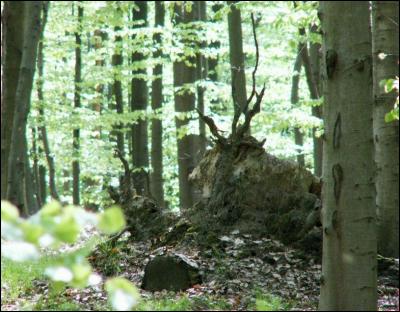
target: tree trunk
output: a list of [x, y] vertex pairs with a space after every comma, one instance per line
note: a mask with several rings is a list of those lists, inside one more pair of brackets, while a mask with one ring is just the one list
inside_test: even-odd
[[33, 83], [33, 79], [37, 55], [37, 49], [41, 31], [43, 30], [41, 23], [41, 15], [42, 7], [48, 5], [48, 2], [37, 1], [33, 2], [24, 2], [24, 16], [23, 23], [19, 29], [23, 28], [23, 45], [17, 85], [15, 92], [15, 103], [19, 103], [15, 107], [15, 111], [13, 116], [12, 129], [10, 148], [7, 167], [8, 172], [7, 176], [8, 182], [6, 198], [19, 208], [22, 215], [26, 215], [38, 209], [32, 185], [26, 182], [32, 182], [32, 178], [29, 166], [29, 160], [27, 156], [27, 146], [26, 133], [27, 119], [30, 109], [30, 99]]
[[[299, 97], [298, 93], [299, 89], [299, 83], [302, 64], [302, 54], [301, 52], [305, 45], [303, 44], [299, 44], [296, 58], [293, 71], [292, 80], [291, 99], [291, 103], [293, 108], [298, 105]], [[300, 147], [298, 151], [297, 158], [297, 163], [304, 168], [305, 164], [304, 155], [302, 150], [303, 144], [303, 135], [301, 132], [299, 127], [294, 127], [295, 140], [295, 144]]]
[[[122, 48], [123, 50], [122, 41], [122, 37], [119, 35], [115, 35], [115, 49], [114, 54], [112, 57], [112, 66], [114, 66], [114, 72], [115, 70], [114, 78], [113, 91], [115, 98], [116, 106], [116, 110], [118, 114], [123, 114], [124, 110], [123, 103], [123, 95], [121, 77], [121, 67], [123, 64]], [[124, 133], [122, 131], [122, 126], [119, 124], [114, 126], [114, 131], [117, 141], [117, 147], [123, 156], [125, 155]], [[121, 9], [118, 5], [116, 15], [122, 26], [123, 21], [123, 14]], [[122, 30], [121, 26], [115, 26], [114, 30], [117, 33]]]
[[[81, 44], [82, 46], [81, 40], [83, 17], [83, 9], [82, 4], [80, 1], [78, 4], [78, 20], [77, 18], [78, 28], [75, 34], [75, 82], [74, 103], [74, 107], [78, 110], [81, 106], [81, 88], [82, 79], [81, 77], [82, 67]], [[79, 160], [80, 152], [80, 128], [73, 129], [73, 160], [72, 164], [73, 186], [73, 205], [80, 205], [80, 164]]]
[[[309, 54], [309, 60], [310, 70], [307, 69], [307, 63], [304, 64], [306, 70], [306, 74], [311, 71], [312, 80], [314, 84], [314, 87], [309, 84], [310, 98], [315, 100], [321, 97], [320, 70], [320, 53], [321, 45], [318, 43], [310, 43]], [[316, 137], [316, 131], [317, 130], [313, 129], [313, 148], [314, 170], [314, 175], [321, 177], [322, 175], [322, 165], [323, 145], [323, 141], [321, 137]], [[316, 106], [312, 108], [312, 115], [318, 118], [322, 118], [322, 106]], [[311, 26], [311, 31], [316, 32], [317, 25]], [[308, 84], [311, 79], [307, 79]], [[316, 89], [317, 93], [313, 93]]]
[[[57, 190], [55, 180], [55, 166], [54, 159], [51, 152], [49, 143], [47, 135], [47, 129], [45, 125], [44, 97], [43, 92], [43, 84], [44, 80], [43, 71], [44, 66], [43, 43], [43, 32], [42, 32], [39, 44], [38, 51], [38, 75], [37, 86], [39, 105], [39, 114], [40, 118], [39, 122], [41, 126], [39, 127], [40, 133], [39, 137], [41, 138], [49, 170], [49, 180], [50, 194], [52, 198], [59, 201], [60, 199]], [[45, 26], [47, 19], [47, 10], [43, 10], [43, 27]], [[45, 202], [46, 196], [41, 198], [43, 205]], [[46, 194], [45, 189], [43, 191], [42, 195]]]
[[[152, 136], [151, 143], [151, 163], [152, 167], [151, 178], [151, 194], [160, 206], [164, 207], [163, 172], [163, 167], [162, 130], [162, 121], [161, 112], [163, 101], [163, 69], [162, 60], [163, 56], [162, 47], [162, 40], [161, 33], [157, 33], [152, 37], [158, 49], [154, 52], [153, 57], [158, 63], [153, 69], [153, 75], [154, 79], [152, 83], [151, 104], [153, 112], [158, 115], [157, 118], [152, 118], [151, 129]], [[164, 24], [165, 10], [163, 2], [155, 1], [155, 27], [163, 28]]]
[[[176, 60], [173, 65], [173, 71], [175, 92], [174, 97], [176, 113], [182, 115], [175, 118], [177, 133], [177, 139], [179, 182], [179, 188], [180, 208], [184, 210], [192, 206], [194, 192], [193, 187], [189, 182], [188, 177], [194, 167], [193, 146], [193, 136], [186, 135], [188, 130], [189, 118], [185, 113], [193, 111], [195, 107], [195, 95], [192, 91], [186, 90], [183, 94], [181, 89], [183, 85], [188, 84], [193, 85], [195, 81], [196, 75], [195, 67], [185, 65], [185, 60]], [[184, 5], [180, 4], [175, 4], [174, 10], [175, 14], [175, 26], [178, 31], [181, 24], [192, 22], [194, 18], [194, 11], [189, 12], [185, 10]], [[186, 57], [186, 61], [195, 65], [195, 57]], [[184, 43], [188, 45], [191, 43], [185, 39]]]
[[[92, 110], [96, 112], [100, 116], [102, 113], [106, 96], [105, 95], [105, 86], [103, 82], [95, 84], [95, 98], [92, 104]], [[94, 49], [97, 50], [101, 49], [103, 47], [103, 43], [107, 38], [107, 33], [99, 29], [94, 30], [93, 38], [95, 43], [94, 45]], [[101, 54], [100, 56], [98, 52], [95, 57], [95, 66], [97, 71], [101, 74], [102, 69], [105, 65], [105, 60]], [[93, 132], [93, 137], [100, 139], [102, 138], [102, 126], [97, 126]]]
[[247, 111], [242, 109], [246, 106], [247, 99], [246, 88], [245, 69], [243, 47], [242, 29], [241, 20], [241, 12], [236, 6], [237, 1], [227, 1], [231, 9], [228, 15], [229, 46], [230, 56], [231, 73], [232, 85], [232, 91], [234, 104], [234, 108], [235, 112], [239, 110], [245, 112]]
[[[196, 79], [200, 84], [204, 81], [207, 76], [207, 60], [202, 54], [201, 49], [204, 49], [206, 46], [206, 42], [198, 37], [198, 43], [199, 51], [196, 56]], [[206, 149], [206, 129], [204, 121], [199, 117], [199, 137], [198, 144], [197, 148], [199, 152], [199, 159], [203, 155]], [[203, 22], [207, 21], [206, 20], [206, 1], [195, 1], [194, 4], [194, 9], [196, 12], [196, 20]], [[205, 110], [204, 103], [204, 98], [205, 88], [199, 84], [197, 87], [197, 108], [203, 115]], [[204, 28], [203, 24], [200, 28]]]
[[41, 166], [39, 163], [39, 154], [38, 143], [37, 145], [38, 139], [37, 129], [38, 128], [34, 127], [31, 129], [32, 135], [32, 153], [31, 151], [33, 163], [32, 167], [33, 175], [33, 179], [35, 186], [36, 191], [37, 189], [37, 198], [38, 206], [42, 208], [44, 198], [43, 193], [43, 187], [40, 183], [40, 172], [39, 167]]
[[[214, 82], [218, 81], [217, 67], [218, 63], [218, 55], [214, 58], [208, 58], [207, 63], [208, 61], [208, 73], [207, 73], [210, 80]], [[221, 45], [220, 41], [216, 40], [210, 44], [210, 48], [217, 50], [219, 50]], [[222, 9], [223, 5], [219, 4], [213, 4], [212, 6], [212, 10], [214, 14], [218, 12], [221, 8]], [[213, 17], [211, 21], [214, 22], [220, 21], [214, 17]], [[217, 53], [219, 52], [215, 52], [213, 53]]]
[[[399, 5], [397, 1], [372, 1], [372, 28], [373, 60], [374, 94], [375, 102], [373, 116], [374, 123], [373, 127], [374, 131], [375, 147], [375, 161], [377, 165], [377, 174], [376, 181], [378, 217], [378, 250], [381, 255], [388, 257], [399, 257], [399, 144], [399, 121], [385, 122], [385, 115], [392, 110], [397, 97], [396, 90], [386, 94], [384, 87], [380, 86], [381, 81], [387, 79], [394, 79], [399, 76], [398, 60], [399, 56]], [[382, 58], [380, 54], [387, 55]]]
[[377, 263], [376, 240], [376, 223], [372, 129], [372, 71], [369, 2], [341, 2], [329, 1], [320, 3], [320, 15], [323, 32], [324, 78], [324, 92], [325, 104], [324, 108], [325, 136], [323, 162], [323, 187], [322, 192], [323, 206], [322, 213], [323, 235], [323, 256], [319, 310], [357, 310], [366, 311], [377, 310]]
[[[134, 173], [135, 187], [138, 193], [142, 195], [149, 192], [147, 188], [147, 171], [149, 164], [148, 139], [146, 116], [137, 120], [132, 127], [132, 135], [133, 163], [134, 169], [138, 169], [140, 170]], [[147, 72], [146, 65], [144, 64], [146, 57], [140, 50], [138, 43], [135, 43], [134, 51], [132, 54], [132, 64], [136, 69], [132, 71], [133, 77], [131, 81], [131, 108], [132, 112], [136, 111], [142, 114], [146, 113], [148, 102], [148, 91], [146, 78]], [[135, 1], [135, 5], [140, 9], [138, 11], [132, 8], [132, 18], [136, 25], [132, 28], [147, 27], [147, 1]], [[135, 33], [132, 37], [134, 43], [136, 39]]]
[[24, 5], [18, 2], [10, 1], [5, 1], [2, 16], [2, 65], [3, 69], [2, 80], [1, 105], [1, 198], [6, 199], [7, 189], [8, 161], [9, 157], [15, 108], [15, 102], [16, 90], [18, 82], [20, 63], [21, 63], [23, 39], [23, 31], [21, 31], [24, 21]]

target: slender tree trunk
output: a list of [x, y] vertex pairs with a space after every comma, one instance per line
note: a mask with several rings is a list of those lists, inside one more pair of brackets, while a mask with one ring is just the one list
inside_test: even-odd
[[[116, 110], [118, 114], [123, 114], [124, 110], [123, 103], [123, 95], [121, 77], [121, 66], [123, 65], [122, 44], [122, 38], [120, 35], [116, 35], [115, 40], [115, 51], [112, 57], [112, 64], [115, 68], [114, 69], [115, 73], [114, 77], [113, 92], [115, 96], [116, 106]], [[123, 156], [125, 155], [125, 151], [124, 134], [122, 131], [122, 126], [119, 124], [114, 127], [117, 141], [117, 147]], [[122, 10], [118, 5], [116, 13], [118, 20], [122, 25], [123, 21]], [[122, 30], [121, 26], [116, 26], [114, 29], [117, 33]]]
[[[59, 201], [60, 199], [56, 188], [55, 175], [55, 166], [54, 159], [51, 152], [49, 143], [47, 135], [47, 129], [45, 125], [44, 97], [43, 92], [43, 83], [44, 79], [43, 70], [44, 66], [43, 43], [43, 32], [42, 32], [39, 44], [38, 51], [38, 63], [37, 65], [38, 69], [37, 92], [38, 90], [39, 107], [40, 125], [39, 129], [40, 133], [39, 137], [41, 138], [43, 145], [44, 151], [48, 165], [49, 171], [49, 182], [50, 194], [52, 198]], [[43, 10], [43, 27], [46, 23], [47, 19], [47, 10]], [[46, 196], [41, 198], [42, 203], [45, 203]], [[45, 187], [42, 191], [42, 195], [46, 194]]]
[[37, 189], [37, 199], [38, 205], [40, 208], [43, 204], [43, 187], [40, 183], [39, 162], [39, 158], [38, 143], [37, 145], [38, 139], [37, 129], [38, 128], [34, 127], [31, 129], [32, 135], [32, 153], [31, 151], [33, 163], [32, 167], [33, 175], [33, 179], [35, 186], [36, 191]]
[[243, 48], [243, 41], [241, 19], [241, 12], [236, 6], [237, 1], [228, 1], [229, 6], [230, 5], [231, 9], [228, 15], [229, 46], [230, 56], [231, 72], [233, 100], [234, 100], [234, 110], [236, 111], [240, 109], [245, 113], [246, 111], [242, 109], [246, 106], [247, 98], [246, 89], [245, 68]]
[[[187, 129], [189, 122], [189, 118], [183, 114], [194, 110], [195, 106], [195, 93], [186, 90], [184, 93], [179, 93], [179, 89], [186, 84], [194, 85], [196, 74], [195, 67], [186, 65], [184, 60], [176, 60], [173, 65], [173, 71], [175, 92], [174, 96], [175, 106], [175, 110], [177, 114], [182, 114], [182, 116], [177, 116], [175, 120], [177, 131], [178, 162], [179, 180], [179, 189], [180, 207], [184, 210], [192, 206], [194, 193], [193, 187], [189, 182], [188, 177], [194, 167], [193, 146], [193, 135], [186, 135]], [[178, 30], [182, 24], [194, 21], [194, 11], [189, 12], [185, 10], [184, 5], [180, 4], [175, 4], [174, 10], [175, 16], [174, 24]], [[195, 57], [186, 57], [186, 61], [195, 65]], [[186, 38], [183, 42], [187, 45], [191, 44]]]
[[2, 19], [2, 65], [3, 69], [2, 80], [1, 105], [1, 198], [6, 199], [7, 189], [8, 161], [9, 157], [14, 116], [15, 108], [15, 102], [16, 90], [18, 82], [20, 63], [21, 63], [23, 39], [23, 31], [21, 31], [24, 21], [24, 6], [21, 2], [9, 1], [5, 1], [4, 4]]
[[[291, 97], [291, 101], [292, 107], [297, 107], [299, 100], [299, 83], [302, 64], [302, 59], [301, 50], [304, 49], [304, 44], [299, 44], [298, 48], [298, 52], [296, 58], [293, 71], [292, 80]], [[300, 150], [298, 150], [297, 158], [297, 162], [299, 165], [304, 167], [305, 165], [304, 155], [302, 151], [303, 141], [303, 135], [301, 132], [299, 127], [295, 127], [294, 129], [295, 141], [295, 145], [300, 146]]]
[[[219, 59], [217, 54], [216, 57], [210, 58], [209, 57], [207, 61], [208, 65], [208, 73], [207, 71], [208, 76], [211, 81], [216, 82], [218, 81], [218, 76], [217, 71], [218, 61]], [[217, 52], [220, 48], [221, 44], [219, 40], [217, 40], [211, 43], [210, 44], [210, 48], [215, 49], [215, 53], [219, 53]], [[212, 6], [212, 10], [214, 14], [218, 12], [219, 10], [223, 8], [223, 5], [219, 4], [213, 4]], [[213, 17], [211, 21], [213, 22], [217, 22], [220, 20]]]
[[[106, 98], [105, 93], [105, 85], [102, 83], [97, 83], [95, 87], [95, 97], [94, 101], [91, 106], [92, 106], [92, 110], [101, 115], [105, 105], [104, 103]], [[107, 38], [107, 33], [106, 33], [99, 29], [94, 30], [94, 49], [97, 51], [103, 47], [103, 43]], [[105, 65], [105, 60], [102, 55], [96, 54], [95, 65], [98, 69], [97, 69], [100, 73], [102, 69]], [[94, 129], [93, 133], [94, 133], [93, 137], [100, 139], [102, 139], [102, 128], [103, 127], [99, 126]], [[87, 177], [89, 183], [96, 183], [89, 177]]]
[[381, 255], [399, 258], [399, 121], [385, 122], [385, 115], [392, 110], [397, 97], [396, 90], [386, 94], [384, 87], [380, 85], [381, 81], [387, 79], [394, 79], [399, 76], [398, 62], [399, 58], [399, 3], [395, 1], [372, 1], [372, 31], [374, 96], [375, 102], [373, 115], [375, 147], [375, 160], [378, 168], [376, 179], [378, 218], [378, 250]]
[[[158, 49], [153, 53], [153, 58], [158, 61], [157, 65], [153, 68], [153, 76], [151, 100], [151, 104], [153, 112], [160, 117], [154, 118], [152, 119], [151, 128], [152, 137], [151, 142], [151, 163], [152, 167], [151, 178], [151, 194], [161, 206], [164, 206], [163, 174], [163, 167], [162, 130], [162, 116], [160, 116], [163, 100], [163, 70], [162, 59], [163, 55], [162, 48], [162, 40], [161, 33], [157, 33], [152, 37]], [[157, 1], [155, 3], [155, 27], [159, 27], [161, 30], [164, 25], [165, 12], [164, 3]]]
[[322, 220], [323, 228], [323, 252], [321, 286], [321, 293], [319, 305], [320, 310], [377, 311], [377, 273], [376, 224], [372, 127], [372, 71], [369, 2], [365, 1], [361, 2], [352, 1], [344, 2], [328, 1], [320, 3], [320, 16], [324, 35], [323, 40], [324, 70], [324, 94], [325, 102], [324, 111], [325, 131], [322, 198], [323, 198]]
[[22, 215], [26, 215], [38, 209], [32, 185], [26, 182], [32, 182], [32, 178], [27, 155], [27, 146], [26, 133], [27, 119], [30, 109], [30, 99], [33, 83], [33, 79], [37, 55], [37, 48], [41, 32], [43, 29], [41, 23], [41, 13], [43, 5], [48, 5], [48, 2], [38, 1], [32, 2], [23, 2], [24, 9], [24, 21], [19, 30], [23, 29], [23, 45], [17, 85], [15, 96], [15, 111], [13, 117], [11, 141], [7, 167], [8, 172], [7, 177], [8, 181], [6, 198], [19, 208]]
[[[318, 43], [310, 43], [309, 54], [309, 64], [311, 69], [307, 70], [307, 61], [304, 65], [306, 69], [306, 75], [311, 72], [312, 79], [314, 87], [308, 83], [312, 80], [307, 78], [307, 81], [310, 93], [310, 98], [314, 100], [319, 99], [321, 96], [320, 71], [320, 60], [321, 56], [320, 53], [321, 45]], [[313, 148], [314, 170], [314, 174], [319, 177], [323, 176], [322, 175], [322, 167], [323, 145], [323, 141], [321, 137], [316, 137], [316, 129], [313, 129]], [[322, 118], [322, 106], [312, 107], [312, 115], [318, 118]], [[311, 32], [316, 32], [317, 25], [313, 25], [311, 28]], [[315, 93], [314, 91], [318, 91]]]
[[[82, 80], [81, 76], [82, 68], [82, 63], [81, 48], [82, 44], [81, 39], [82, 29], [83, 15], [84, 11], [80, 1], [78, 3], [78, 15], [77, 19], [78, 27], [75, 36], [75, 82], [74, 103], [74, 107], [78, 110], [81, 106], [81, 86]], [[80, 150], [80, 128], [73, 129], [73, 160], [72, 164], [73, 186], [73, 205], [80, 205], [80, 164], [79, 160]]]
[[[147, 125], [147, 119], [144, 117], [136, 121], [132, 128], [133, 167], [140, 170], [134, 173], [135, 185], [138, 194], [145, 194], [149, 192], [147, 181], [148, 178], [146, 170], [148, 169], [149, 165], [148, 136]], [[132, 73], [133, 77], [131, 81], [131, 92], [132, 96], [131, 101], [131, 108], [132, 112], [137, 111], [145, 115], [148, 104], [148, 90], [146, 77], [147, 73], [146, 65], [143, 64], [146, 58], [144, 54], [138, 49], [141, 49], [136, 42], [134, 50], [132, 54], [132, 65], [138, 66]], [[142, 22], [139, 24], [135, 24], [134, 28], [143, 27], [147, 27], [147, 1], [135, 1], [135, 5], [138, 7], [138, 11], [132, 8], [132, 18], [135, 23]], [[132, 37], [133, 43], [136, 39], [135, 33]]]
[[[202, 54], [200, 49], [204, 49], [206, 46], [206, 42], [199, 38], [198, 46], [200, 51], [196, 54], [196, 78], [198, 82], [202, 83], [207, 76], [207, 72], [208, 68], [207, 64], [207, 60]], [[204, 121], [199, 117], [199, 136], [197, 149], [199, 154], [197, 158], [201, 158], [205, 151], [206, 147], [206, 129]], [[203, 22], [207, 21], [206, 20], [206, 1], [196, 1], [194, 4], [194, 9], [196, 12], [196, 20]], [[199, 84], [197, 87], [197, 108], [204, 116], [204, 109], [205, 111], [204, 102], [204, 98], [205, 88]]]

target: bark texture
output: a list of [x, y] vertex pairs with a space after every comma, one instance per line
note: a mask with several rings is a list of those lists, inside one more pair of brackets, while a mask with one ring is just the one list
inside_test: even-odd
[[372, 132], [372, 65], [369, 2], [339, 2], [320, 2], [320, 17], [323, 31], [324, 89], [324, 113], [325, 131], [322, 198], [323, 254], [320, 303], [319, 310], [340, 310], [369, 311], [377, 309], [377, 271], [376, 226], [373, 149]]
[[7, 192], [6, 198], [19, 208], [21, 214], [26, 216], [38, 210], [37, 200], [34, 196], [33, 181], [28, 158], [26, 134], [27, 120], [30, 109], [30, 98], [33, 85], [33, 78], [35, 71], [37, 55], [37, 49], [40, 36], [43, 29], [42, 26], [41, 14], [43, 6], [49, 3], [35, 0], [35, 2], [23, 2], [22, 6], [24, 11], [23, 16], [23, 23], [18, 30], [23, 29], [23, 36], [22, 55], [20, 63], [17, 85], [15, 92], [15, 109], [13, 117], [12, 128], [10, 139], [10, 148], [7, 166]]
[[10, 1], [5, 1], [2, 16], [2, 64], [3, 70], [2, 81], [1, 104], [1, 198], [5, 200], [7, 192], [8, 161], [9, 157], [11, 142], [11, 134], [14, 117], [16, 89], [18, 84], [19, 70], [22, 56], [23, 34], [22, 27], [24, 20], [24, 5], [18, 2]]
[[[378, 222], [378, 252], [387, 257], [399, 257], [399, 121], [385, 122], [385, 115], [393, 109], [397, 97], [396, 90], [386, 94], [384, 87], [380, 85], [381, 81], [387, 79], [394, 79], [399, 76], [398, 62], [399, 58], [399, 3], [395, 1], [372, 1], [372, 34], [374, 86], [374, 98], [375, 102], [373, 115], [374, 125], [375, 159], [378, 170], [376, 178]], [[382, 59], [382, 53], [386, 55]]]

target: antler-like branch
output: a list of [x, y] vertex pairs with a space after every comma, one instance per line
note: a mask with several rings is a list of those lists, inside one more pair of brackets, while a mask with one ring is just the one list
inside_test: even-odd
[[200, 111], [196, 108], [196, 110], [198, 113], [200, 117], [208, 126], [213, 136], [215, 136], [218, 140], [219, 143], [224, 144], [226, 143], [226, 138], [222, 136], [219, 132], [220, 131], [215, 124], [214, 120], [210, 117], [206, 116]]
[[260, 93], [255, 92], [256, 100], [256, 101], [252, 109], [245, 113], [245, 120], [244, 124], [240, 126], [237, 132], [237, 136], [240, 137], [244, 135], [248, 130], [250, 126], [250, 123], [252, 119], [255, 115], [261, 111], [261, 103], [264, 95], [265, 89], [265, 82]]
[[252, 73], [252, 92], [246, 104], [246, 109], [251, 102], [254, 96], [255, 94], [256, 96], [256, 73], [258, 68], [259, 60], [259, 50], [257, 38], [256, 33], [256, 29], [254, 17], [254, 15], [252, 12], [251, 16], [254, 41], [256, 49], [256, 63], [254, 69]]
[[[256, 90], [256, 73], [258, 68], [259, 62], [259, 49], [256, 32], [256, 29], [254, 15], [252, 12], [251, 17], [253, 34], [256, 51], [256, 61], [255, 66], [252, 73], [252, 91], [250, 96], [247, 100], [246, 104], [242, 111], [240, 111], [238, 116], [236, 116], [236, 111], [235, 113], [232, 126], [232, 135], [237, 135], [237, 137], [243, 136], [248, 130], [250, 126], [250, 122], [255, 115], [260, 112], [261, 108], [261, 103], [264, 95], [265, 89], [265, 82], [262, 89], [259, 94]], [[239, 119], [241, 113], [245, 113], [245, 120], [244, 124], [240, 126], [235, 134], [237, 125], [236, 125]], [[252, 109], [248, 111], [248, 108], [254, 97], [256, 97], [256, 101]]]
[[121, 161], [124, 167], [125, 173], [125, 175], [129, 175], [130, 174], [130, 170], [128, 162], [123, 155], [121, 151], [117, 148], [115, 150], [115, 154]]

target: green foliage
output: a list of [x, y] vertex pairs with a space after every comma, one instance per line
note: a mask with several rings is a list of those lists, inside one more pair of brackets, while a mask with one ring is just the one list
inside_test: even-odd
[[131, 283], [124, 279], [119, 277], [111, 279], [106, 282], [105, 287], [109, 295], [109, 300], [112, 306], [117, 310], [123, 311], [126, 310], [130, 310], [136, 306], [139, 302], [140, 296], [138, 291]]
[[[15, 262], [40, 261], [40, 247], [48, 247], [56, 249], [63, 243], [72, 243], [76, 242], [82, 227], [89, 224], [97, 226], [100, 230], [107, 234], [113, 234], [124, 228], [125, 220], [121, 209], [115, 206], [98, 215], [86, 211], [81, 208], [72, 206], [63, 207], [57, 202], [52, 202], [44, 206], [39, 212], [27, 219], [18, 218], [17, 209], [7, 202], [1, 201], [2, 245], [2, 267], [3, 265], [3, 257], [8, 258]], [[87, 249], [80, 252], [62, 253], [52, 262], [40, 267], [41, 273], [52, 279], [54, 291], [62, 290], [66, 284], [80, 288], [99, 283], [102, 279], [96, 274], [92, 273], [92, 269], [86, 258]], [[106, 287], [109, 292], [110, 302], [116, 310], [125, 307], [132, 308], [138, 301], [138, 293], [135, 287], [129, 282], [121, 278], [107, 281]], [[15, 282], [21, 274], [16, 269], [15, 277], [11, 274], [10, 281]]]
[[118, 274], [122, 270], [120, 265], [124, 259], [120, 251], [120, 246], [118, 241], [115, 247], [110, 241], [106, 241], [97, 245], [94, 253], [90, 256], [90, 260], [95, 266], [99, 270], [106, 276], [110, 276]]
[[391, 122], [397, 120], [399, 120], [399, 77], [396, 77], [396, 79], [391, 79], [383, 80], [380, 82], [380, 86], [383, 87], [386, 93], [395, 92], [397, 91], [397, 95], [396, 100], [394, 104], [394, 108], [389, 112], [385, 115], [385, 121], [387, 122]]
[[[56, 163], [57, 189], [64, 189], [61, 200], [71, 202], [71, 186], [63, 188], [71, 179], [70, 164], [73, 159], [80, 160], [81, 177], [88, 177], [96, 182], [82, 181], [82, 203], [93, 208], [110, 204], [110, 199], [104, 187], [107, 183], [105, 177], [117, 180], [123, 169], [119, 159], [113, 156], [116, 143], [112, 133], [116, 124], [123, 126], [120, 131], [125, 134], [128, 143], [131, 125], [141, 119], [161, 118], [163, 123], [163, 174], [165, 197], [173, 211], [178, 208], [177, 153], [176, 139], [188, 134], [198, 134], [197, 114], [175, 114], [174, 103], [174, 92], [185, 94], [194, 92], [198, 85], [205, 87], [205, 101], [206, 113], [215, 119], [220, 129], [229, 131], [233, 112], [230, 81], [229, 44], [226, 19], [231, 7], [224, 4], [215, 14], [211, 7], [218, 2], [207, 2], [207, 16], [214, 21], [190, 23], [174, 26], [172, 20], [174, 2], [166, 2], [165, 27], [153, 27], [154, 5], [150, 1], [148, 5], [149, 27], [139, 26], [143, 21], [132, 21], [129, 16], [134, 2], [81, 2], [84, 9], [83, 23], [82, 50], [82, 107], [78, 109], [73, 108], [74, 91], [75, 39], [74, 33], [77, 29], [77, 10], [72, 10], [73, 2], [55, 2], [51, 5], [44, 36], [44, 101], [38, 101], [37, 92], [33, 92], [29, 126], [46, 125], [50, 146]], [[311, 108], [315, 104], [310, 101], [303, 71], [300, 84], [300, 104], [294, 109], [290, 104], [290, 89], [293, 63], [296, 57], [298, 41], [320, 42], [320, 35], [309, 31], [308, 24], [317, 23], [317, 1], [297, 2], [295, 10], [292, 2], [281, 2], [241, 1], [236, 6], [241, 9], [246, 71], [247, 92], [252, 88], [251, 74], [255, 59], [255, 51], [249, 13], [254, 13], [257, 20], [257, 31], [260, 50], [260, 62], [257, 74], [257, 89], [266, 81], [266, 95], [261, 114], [254, 119], [251, 132], [258, 139], [267, 138], [267, 151], [281, 157], [295, 159], [298, 147], [293, 143], [293, 131], [280, 133], [291, 127], [300, 127], [306, 135], [303, 151], [310, 166], [312, 157], [312, 139], [310, 129], [316, 125], [321, 126], [321, 121], [309, 117]], [[158, 63], [163, 64], [163, 106], [156, 115], [151, 109], [130, 112], [128, 100], [131, 92], [130, 85], [133, 69], [148, 68], [147, 75], [138, 75], [150, 84], [153, 79], [151, 69]], [[218, 59], [217, 73], [219, 82], [214, 82], [207, 78], [174, 90], [172, 64], [174, 60], [180, 59], [186, 62], [199, 51], [209, 59]], [[114, 79], [121, 80], [123, 94], [124, 114], [117, 114], [115, 110], [115, 96], [111, 93]], [[133, 63], [128, 60], [135, 50], [148, 56], [159, 48], [163, 49], [163, 56], [156, 59], [149, 57], [145, 60]], [[80, 154], [74, 155], [72, 149], [72, 131], [79, 126], [81, 130]], [[123, 64], [117, 68], [111, 65], [112, 56], [117, 50], [123, 56]], [[95, 49], [93, 43], [100, 38], [94, 34], [97, 29], [107, 34], [107, 39], [101, 41], [102, 47]], [[175, 118], [190, 118], [189, 126], [176, 131]], [[161, 47], [153, 42], [154, 33], [161, 33], [162, 41]], [[101, 113], [94, 110], [92, 106], [100, 100], [102, 104]], [[39, 164], [47, 164], [44, 155], [39, 153]], [[41, 118], [38, 113], [39, 106], [45, 110], [45, 119]], [[305, 27], [305, 35], [300, 37], [298, 27]], [[104, 60], [104, 66], [96, 66], [96, 60]], [[96, 88], [103, 85], [104, 93], [100, 95]], [[191, 11], [191, 3], [182, 4], [187, 10]], [[219, 41], [220, 48], [210, 45]], [[116, 36], [120, 36], [122, 40], [115, 43]], [[74, 12], [73, 16], [64, 12]], [[115, 26], [122, 27], [118, 31]]]
[[112, 234], [122, 230], [125, 226], [126, 224], [122, 210], [118, 207], [114, 206], [101, 213], [99, 217], [99, 222], [98, 226], [100, 230], [107, 234]]
[[264, 294], [260, 292], [258, 292], [256, 296], [256, 300], [255, 309], [258, 311], [285, 311], [289, 310], [293, 307], [290, 303], [286, 303], [282, 302], [282, 299], [276, 296], [274, 296], [270, 294]]

